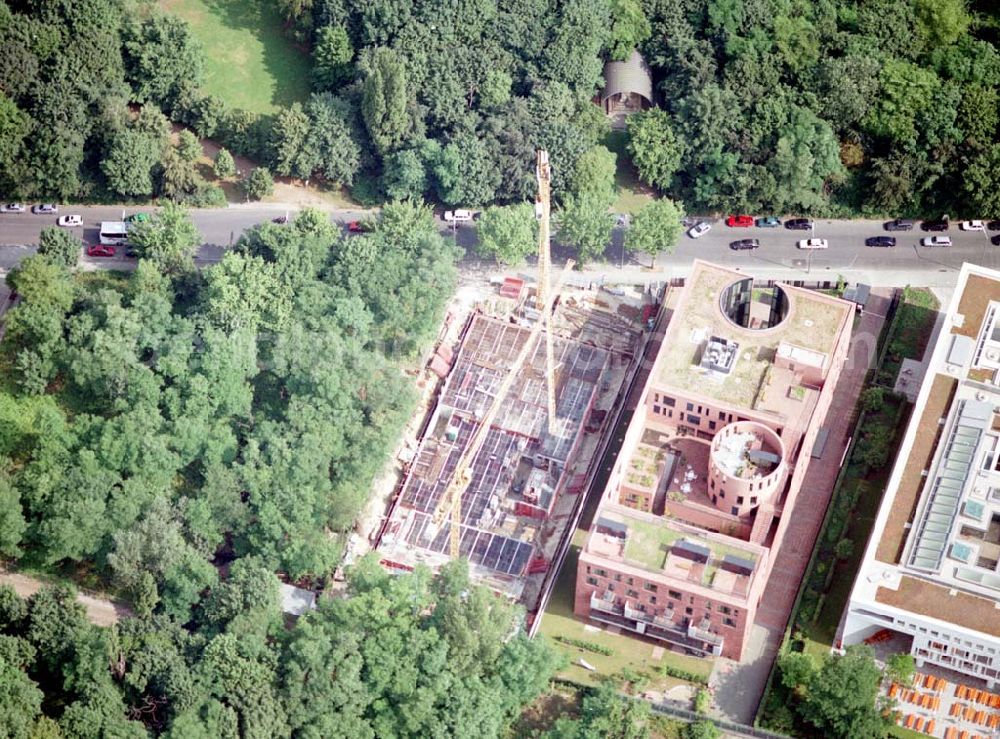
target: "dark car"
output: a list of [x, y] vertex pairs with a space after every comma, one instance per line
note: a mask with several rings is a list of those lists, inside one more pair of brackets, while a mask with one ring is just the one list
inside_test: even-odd
[[777, 217], [771, 216], [758, 218], [756, 221], [756, 227], [773, 228], [781, 226], [781, 221]]
[[923, 222], [922, 227], [924, 231], [940, 232], [949, 230], [949, 218], [946, 214], [942, 218]]
[[914, 223], [912, 220], [897, 218], [884, 224], [885, 231], [911, 231], [914, 227]]
[[873, 247], [894, 247], [896, 244], [896, 237], [880, 236], [867, 238], [865, 242], [866, 246]]
[[289, 222], [289, 218], [286, 216], [279, 216], [272, 219], [272, 222], [276, 224], [286, 224]]
[[986, 226], [988, 230], [993, 231], [1000, 230], [1000, 220], [993, 220], [987, 222]]
[[754, 226], [754, 220], [752, 216], [746, 215], [730, 215], [726, 220], [726, 225], [730, 227], [750, 227]]
[[742, 239], [730, 243], [730, 249], [735, 250], [750, 250], [759, 248], [760, 244], [758, 239]]
[[995, 245], [1000, 245], [1000, 235], [996, 235], [996, 236], [991, 237], [991, 243]]
[[786, 229], [795, 230], [810, 230], [813, 228], [813, 224], [810, 219], [802, 218], [788, 219], [784, 224]]

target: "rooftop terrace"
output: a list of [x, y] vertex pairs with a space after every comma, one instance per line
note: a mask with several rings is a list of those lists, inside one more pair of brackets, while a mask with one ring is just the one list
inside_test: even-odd
[[757, 553], [749, 548], [728, 545], [698, 530], [665, 518], [652, 521], [633, 516], [625, 508], [617, 511], [603, 510], [594, 530], [588, 549], [594, 553], [619, 559], [636, 567], [694, 583], [721, 592], [744, 594], [748, 591], [748, 583], [756, 569], [759, 558]]
[[[752, 407], [782, 344], [827, 356], [834, 351], [841, 326], [850, 316], [850, 306], [838, 300], [793, 287], [782, 287], [790, 304], [785, 319], [771, 329], [757, 330], [737, 326], [721, 311], [720, 294], [736, 280], [747, 279], [741, 273], [697, 262], [685, 288], [685, 292], [672, 320], [663, 344], [671, 349], [660, 353], [656, 379], [667, 385], [702, 394], [747, 409]], [[703, 350], [712, 337], [726, 338], [739, 343], [738, 355], [729, 373], [706, 373], [700, 366]]]

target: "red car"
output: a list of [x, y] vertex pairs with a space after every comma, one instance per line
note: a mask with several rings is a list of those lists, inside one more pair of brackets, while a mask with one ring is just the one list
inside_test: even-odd
[[748, 215], [731, 215], [726, 220], [726, 225], [730, 227], [754, 227], [754, 220], [752, 216]]
[[365, 229], [360, 221], [352, 221], [348, 223], [348, 231], [352, 233], [364, 233]]
[[113, 246], [98, 244], [95, 244], [87, 246], [86, 251], [87, 256], [94, 257], [114, 257], [116, 253], [115, 247]]

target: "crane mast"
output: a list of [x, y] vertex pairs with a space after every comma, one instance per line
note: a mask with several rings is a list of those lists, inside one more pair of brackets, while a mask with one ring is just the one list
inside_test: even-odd
[[535, 348], [542, 331], [546, 333], [546, 373], [548, 397], [548, 419], [550, 434], [555, 430], [555, 397], [551, 316], [554, 300], [562, 284], [565, 274], [573, 268], [574, 262], [570, 259], [555, 285], [550, 285], [550, 195], [551, 173], [546, 150], [538, 150], [536, 162], [536, 177], [538, 185], [536, 211], [539, 221], [539, 279], [537, 291], [539, 317], [500, 384], [458, 462], [452, 479], [441, 498], [432, 516], [432, 523], [439, 528], [447, 515], [450, 519], [449, 552], [451, 559], [459, 558], [462, 517], [460, 499], [472, 480], [472, 462], [485, 443], [491, 426], [504, 402], [505, 398], [520, 375], [521, 370]]

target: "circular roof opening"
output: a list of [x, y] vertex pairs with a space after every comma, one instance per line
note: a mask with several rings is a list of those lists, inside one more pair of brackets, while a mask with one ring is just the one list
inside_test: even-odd
[[745, 278], [734, 282], [723, 290], [720, 296], [720, 308], [730, 321], [741, 328], [753, 330], [766, 330], [777, 326], [786, 319], [789, 309], [788, 295], [778, 286], [759, 288], [754, 287], [753, 278]]

